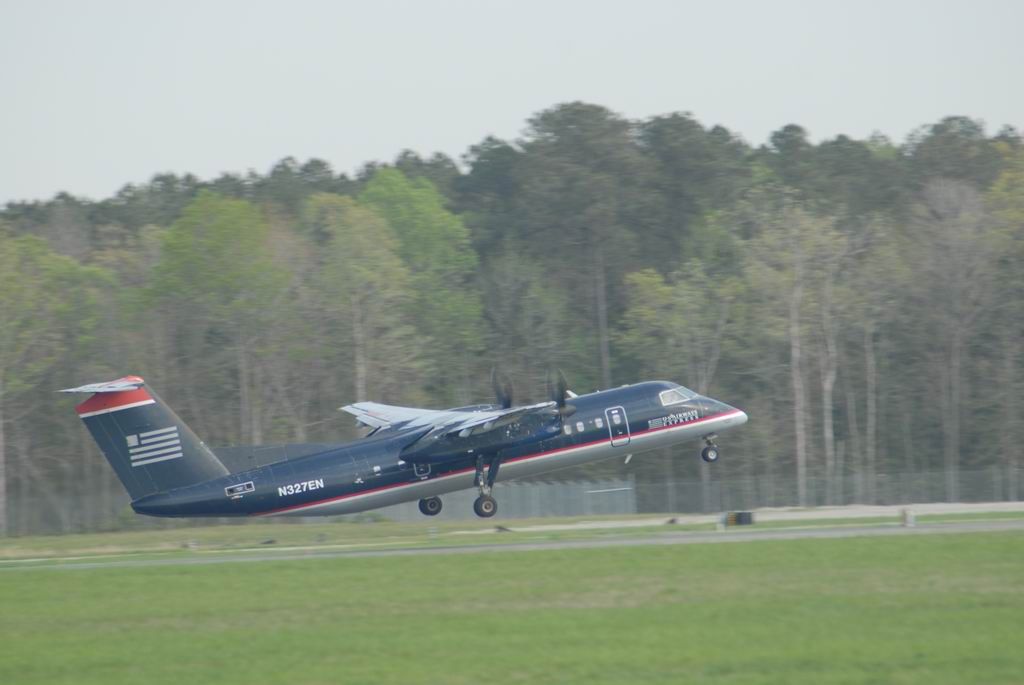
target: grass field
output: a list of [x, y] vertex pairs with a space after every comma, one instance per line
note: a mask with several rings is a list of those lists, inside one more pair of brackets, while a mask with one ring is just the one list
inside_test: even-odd
[[[393, 547], [419, 547], [571, 540], [660, 534], [684, 531], [714, 531], [716, 524], [683, 522], [672, 525], [656, 524], [628, 528], [600, 527], [604, 523], [655, 521], [650, 515], [625, 515], [504, 520], [434, 521], [353, 523], [345, 521], [300, 524], [264, 521], [235, 525], [182, 526], [166, 529], [0, 538], [0, 569], [10, 565], [20, 565], [27, 559], [45, 560], [72, 557], [162, 557], [250, 550], [317, 549], [373, 549]], [[895, 526], [899, 524], [898, 516], [881, 517], [829, 518], [782, 521], [758, 521], [756, 529], [856, 526]], [[918, 516], [919, 523], [1016, 520], [1024, 519], [1024, 512], [960, 513]], [[493, 535], [496, 525], [504, 526], [508, 531]], [[586, 523], [588, 527], [573, 529], [572, 524]], [[552, 525], [562, 526], [561, 530], [549, 530]]]
[[84, 570], [43, 569], [0, 572], [0, 684], [71, 683], [292, 683], [818, 683], [1024, 683], [1024, 532], [991, 533], [520, 552], [448, 556], [313, 559], [300, 561]]

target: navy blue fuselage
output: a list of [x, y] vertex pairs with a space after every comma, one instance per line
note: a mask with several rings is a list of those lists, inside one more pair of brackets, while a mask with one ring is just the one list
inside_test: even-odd
[[[350, 513], [472, 487], [480, 448], [470, 440], [451, 440], [453, 452], [429, 463], [417, 463], [403, 459], [403, 450], [412, 450], [425, 430], [394, 426], [353, 442], [330, 447], [320, 452], [144, 496], [131, 503], [137, 513], [158, 516], [316, 515]], [[716, 400], [687, 392], [683, 400], [665, 405], [664, 391], [680, 388], [676, 383], [653, 381], [582, 395], [569, 400], [576, 412], [545, 428], [541, 439], [525, 439], [511, 427], [506, 442], [492, 446], [490, 454], [500, 457], [499, 479], [522, 477], [591, 461], [635, 453], [717, 433], [746, 422], [746, 413]], [[146, 408], [124, 408], [122, 415]]]

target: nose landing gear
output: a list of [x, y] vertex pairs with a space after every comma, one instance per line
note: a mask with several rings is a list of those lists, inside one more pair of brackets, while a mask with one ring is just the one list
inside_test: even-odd
[[719, 458], [719, 450], [717, 446], [713, 441], [716, 436], [718, 435], [712, 434], [703, 437], [706, 445], [701, 452], [701, 457], [705, 462], [710, 463], [716, 462]]

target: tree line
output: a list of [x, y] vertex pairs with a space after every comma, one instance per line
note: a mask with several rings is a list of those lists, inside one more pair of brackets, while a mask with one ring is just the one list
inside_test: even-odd
[[[57, 389], [138, 372], [209, 442], [214, 445], [328, 441], [356, 437], [355, 428], [335, 408], [357, 400], [440, 407], [488, 401], [493, 365], [515, 378], [518, 400], [540, 399], [548, 366], [563, 368], [577, 393], [655, 377], [673, 380], [746, 409], [752, 421], [726, 440], [726, 458], [714, 469], [756, 478], [795, 477], [799, 504], [834, 503], [842, 476], [858, 475], [857, 499], [871, 503], [880, 473], [943, 470], [946, 498], [958, 499], [958, 471], [981, 466], [1003, 469], [1007, 498], [1015, 498], [1024, 429], [1021, 404], [1024, 309], [1024, 145], [1012, 127], [990, 136], [978, 121], [954, 116], [921, 128], [899, 144], [877, 134], [863, 141], [841, 136], [814, 144], [801, 126], [785, 126], [756, 148], [722, 126], [707, 126], [684, 112], [631, 121], [601, 106], [574, 101], [535, 114], [518, 140], [486, 138], [456, 160], [404, 151], [392, 163], [371, 163], [352, 176], [336, 173], [325, 161], [284, 159], [265, 174], [225, 174], [213, 180], [165, 174], [96, 202], [61, 193], [48, 201], [9, 203], [0, 214], [0, 493], [0, 532], [21, 533], [46, 524], [69, 530], [111, 526], [107, 507], [84, 504], [71, 512], [61, 501], [76, 491], [121, 498], [119, 485]], [[686, 448], [631, 463], [590, 466], [592, 473], [631, 471], [641, 480], [713, 477]], [[811, 477], [827, 483], [822, 494], [807, 492]]]

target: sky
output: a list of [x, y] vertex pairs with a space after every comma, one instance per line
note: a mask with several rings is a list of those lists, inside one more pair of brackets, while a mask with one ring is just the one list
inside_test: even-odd
[[1024, 3], [1016, 0], [705, 1], [601, 0], [432, 1], [248, 0], [149, 2], [3, 0], [0, 4], [0, 202], [46, 199], [61, 191], [93, 199], [107, 198], [127, 183], [143, 183], [159, 172], [192, 173], [206, 180], [225, 172], [267, 171], [285, 156], [326, 159], [336, 170], [351, 173], [369, 161], [389, 161], [405, 148], [427, 155], [440, 151], [457, 159], [487, 135], [516, 139], [531, 115], [560, 103], [581, 100], [602, 105], [635, 120], [676, 111], [690, 112], [704, 125], [721, 124], [757, 146], [785, 124], [799, 123], [818, 141], [844, 134], [863, 139], [877, 130], [900, 142], [914, 129], [953, 114], [984, 120], [991, 134], [1006, 123], [1024, 130], [1024, 39]]

